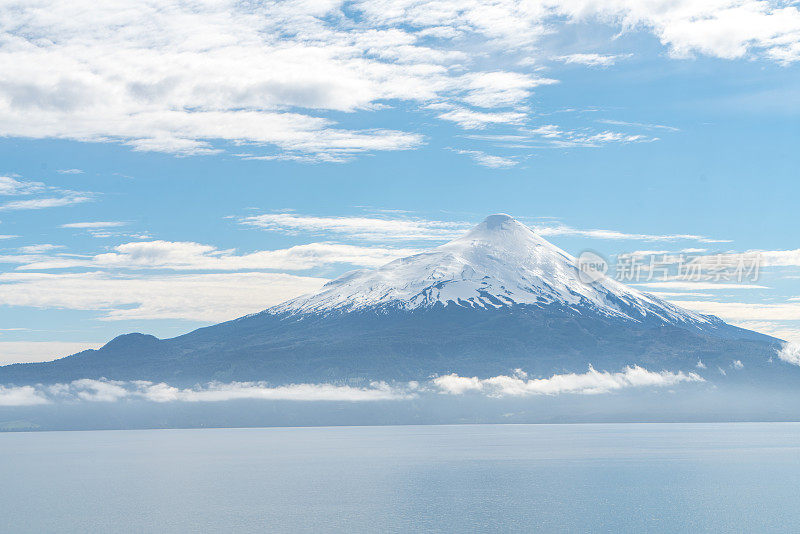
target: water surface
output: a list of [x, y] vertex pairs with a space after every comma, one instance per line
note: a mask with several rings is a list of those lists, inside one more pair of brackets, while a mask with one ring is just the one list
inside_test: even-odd
[[472, 532], [476, 531], [615, 532], [634, 530], [652, 532], [785, 532], [800, 529], [800, 423], [733, 423], [725, 424], [638, 424], [415, 426], [0, 433], [0, 532], [394, 532]]

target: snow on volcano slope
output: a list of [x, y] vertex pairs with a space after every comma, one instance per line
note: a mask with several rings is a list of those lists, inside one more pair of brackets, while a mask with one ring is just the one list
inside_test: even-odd
[[370, 309], [387, 309], [413, 310], [438, 305], [477, 308], [495, 308], [522, 305], [567, 307], [577, 314], [593, 314], [635, 322], [653, 321], [701, 327], [722, 322], [715, 317], [698, 314], [678, 307], [607, 278], [588, 284], [580, 280], [575, 258], [550, 243], [507, 214], [491, 215], [462, 237], [426, 252], [393, 261], [375, 270], [352, 271], [328, 283], [316, 294], [302, 296], [266, 310], [270, 314], [322, 314]]

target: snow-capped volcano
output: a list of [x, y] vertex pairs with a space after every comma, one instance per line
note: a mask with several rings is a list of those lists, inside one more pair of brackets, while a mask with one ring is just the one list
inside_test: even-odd
[[685, 371], [695, 368], [700, 360], [707, 369], [725, 369], [734, 360], [750, 370], [770, 371], [778, 340], [729, 325], [715, 317], [695, 314], [606, 278], [584, 284], [575, 259], [507, 215], [492, 215], [462, 237], [424, 253], [396, 260], [376, 270], [351, 272], [327, 284], [318, 293], [301, 297], [258, 313], [163, 340], [141, 334], [120, 336], [103, 347], [47, 363], [0, 367], [0, 383], [43, 384], [102, 377], [117, 380], [149, 380], [188, 385], [211, 381], [269, 381], [275, 384], [330, 381], [356, 383], [372, 380], [427, 380], [430, 376], [456, 373], [462, 376], [491, 377], [510, 373], [517, 369], [539, 376], [565, 372], [584, 373], [589, 368], [617, 371], [631, 365], [660, 370]]
[[375, 270], [353, 271], [328, 283], [317, 293], [300, 297], [266, 310], [275, 314], [313, 314], [387, 308], [411, 310], [439, 305], [475, 308], [497, 308], [516, 305], [557, 306], [570, 308], [580, 315], [588, 312], [630, 321], [650, 321], [702, 325], [719, 320], [679, 308], [655, 297], [635, 290], [608, 278], [602, 278], [590, 284], [581, 280], [576, 259], [544, 239], [515, 219], [504, 213], [490, 216], [463, 236], [429, 251], [393, 261]]

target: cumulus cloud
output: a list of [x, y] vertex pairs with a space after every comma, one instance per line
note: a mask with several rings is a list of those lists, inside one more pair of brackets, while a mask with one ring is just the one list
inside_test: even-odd
[[460, 395], [469, 392], [480, 392], [493, 397], [543, 395], [554, 395], [566, 393], [579, 394], [600, 394], [631, 387], [657, 387], [670, 386], [685, 382], [703, 382], [703, 378], [695, 372], [652, 372], [638, 366], [630, 366], [619, 372], [598, 371], [591, 367], [586, 373], [580, 374], [573, 373], [553, 375], [549, 378], [535, 379], [528, 379], [524, 373], [518, 371], [512, 376], [502, 375], [485, 379], [474, 377], [463, 377], [453, 374], [435, 378], [432, 383], [444, 394]]

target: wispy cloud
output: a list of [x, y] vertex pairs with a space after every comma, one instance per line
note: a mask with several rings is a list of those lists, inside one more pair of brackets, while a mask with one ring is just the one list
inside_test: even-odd
[[244, 225], [275, 231], [290, 233], [306, 232], [311, 233], [329, 233], [345, 235], [351, 238], [372, 241], [381, 241], [444, 240], [456, 237], [468, 229], [472, 224], [464, 222], [451, 222], [411, 218], [345, 217], [324, 217], [299, 215], [288, 213], [272, 213], [240, 218], [239, 222]]
[[455, 153], [468, 156], [479, 165], [490, 168], [503, 169], [514, 167], [519, 163], [516, 159], [512, 158], [488, 154], [482, 151], [474, 150], [452, 149]]
[[458, 124], [461, 128], [468, 129], [482, 129], [492, 125], [505, 124], [517, 125], [524, 123], [527, 117], [525, 113], [511, 111], [501, 112], [486, 112], [473, 110], [465, 108], [455, 108], [447, 111], [438, 115], [438, 118]]
[[627, 58], [631, 56], [631, 54], [619, 55], [605, 55], [594, 53], [576, 53], [556, 57], [555, 59], [566, 64], [577, 64], [594, 67], [606, 67], [614, 65], [616, 61], [622, 58]]
[[27, 199], [10, 201], [0, 204], [1, 211], [41, 209], [74, 205], [94, 200], [94, 193], [65, 190], [54, 187], [50, 187], [41, 182], [25, 181], [19, 180], [14, 177], [0, 176], [0, 195], [9, 196], [29, 196], [43, 193], [47, 196]]
[[6, 195], [10, 196], [17, 195], [27, 195], [39, 192], [45, 189], [46, 187], [43, 183], [39, 182], [24, 181], [18, 180], [14, 177], [4, 176], [0, 176], [0, 195]]
[[647, 143], [660, 140], [660, 138], [642, 134], [608, 130], [599, 130], [587, 127], [579, 129], [567, 129], [555, 124], [545, 124], [533, 128], [525, 127], [518, 128], [518, 133], [510, 134], [472, 134], [465, 136], [470, 139], [491, 142], [497, 146], [511, 149], [596, 148], [613, 144]]
[[652, 282], [647, 282], [632, 284], [639, 287], [680, 290], [697, 290], [701, 291], [716, 290], [726, 290], [769, 289], [765, 286], [756, 284], [737, 283], [733, 283], [694, 281], [689, 280], [687, 281], [674, 281]]
[[83, 174], [84, 172], [83, 170], [75, 168], [70, 168], [72, 169], [61, 169], [56, 171], [60, 174]]
[[693, 234], [652, 234], [630, 233], [613, 230], [603, 229], [578, 229], [566, 225], [559, 224], [555, 225], [535, 225], [531, 228], [539, 234], [543, 236], [574, 236], [591, 238], [595, 239], [620, 240], [663, 241], [692, 240], [702, 242], [714, 243], [727, 242], [726, 240], [713, 239], [705, 236]]
[[51, 252], [65, 247], [63, 245], [45, 244], [36, 244], [34, 245], [29, 245], [21, 247], [18, 250], [23, 254], [41, 254]]
[[78, 222], [63, 224], [59, 226], [62, 228], [85, 229], [99, 229], [117, 227], [123, 226], [127, 224], [126, 222], [116, 221], [93, 221], [89, 222]]
[[674, 127], [665, 125], [648, 123], [634, 122], [623, 121], [617, 120], [606, 119], [602, 120], [598, 120], [597, 122], [611, 125], [620, 126], [624, 126], [640, 128], [647, 129], [657, 129], [664, 130], [672, 132], [676, 132], [680, 131], [679, 128]]
[[70, 206], [84, 203], [92, 201], [94, 197], [81, 193], [74, 193], [59, 197], [54, 197], [30, 199], [7, 202], [0, 205], [0, 210], [10, 211], [13, 210], [31, 210]]

